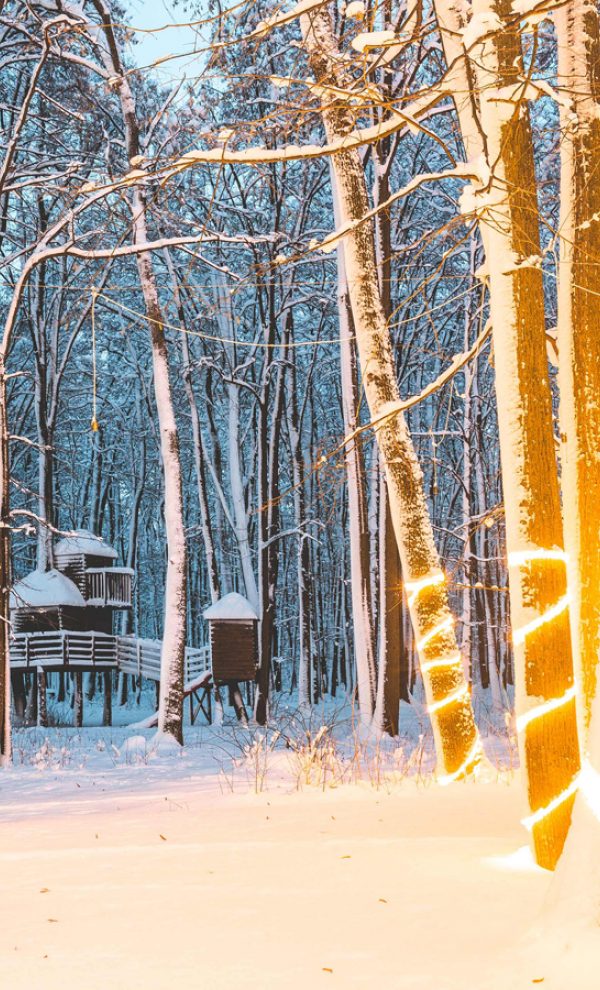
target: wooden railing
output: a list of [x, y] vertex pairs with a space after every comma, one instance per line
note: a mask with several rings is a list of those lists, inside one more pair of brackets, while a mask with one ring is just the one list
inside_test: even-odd
[[[114, 636], [96, 632], [77, 632], [61, 630], [48, 632], [17, 633], [10, 640], [10, 666], [17, 669], [70, 667], [85, 668], [116, 668], [124, 672], [156, 681], [160, 680], [160, 665], [161, 641]], [[210, 667], [210, 647], [192, 648], [187, 647], [185, 653], [185, 669], [184, 678], [186, 683], [193, 681]]]
[[60, 630], [47, 632], [18, 633], [10, 640], [10, 658], [11, 666], [16, 668], [57, 667], [77, 667], [81, 668], [108, 667], [118, 667], [116, 637], [97, 632], [76, 632]]
[[95, 606], [130, 607], [132, 603], [132, 583], [133, 571], [127, 568], [90, 568], [86, 570], [86, 603]]
[[[154, 680], [160, 680], [160, 657], [162, 645], [160, 641], [144, 639], [137, 639], [133, 637], [116, 637], [117, 643], [118, 667], [122, 672], [145, 677]], [[193, 680], [205, 670], [210, 667], [210, 647], [193, 648], [187, 647], [185, 651], [185, 669], [184, 678], [186, 682]]]

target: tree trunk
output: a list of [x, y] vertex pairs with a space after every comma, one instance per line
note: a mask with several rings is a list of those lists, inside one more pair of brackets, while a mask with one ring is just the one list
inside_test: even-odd
[[[187, 584], [187, 566], [183, 506], [183, 496], [179, 442], [170, 383], [168, 351], [158, 294], [158, 286], [150, 253], [139, 253], [136, 259], [151, 340], [154, 390], [160, 435], [160, 446], [164, 476], [165, 523], [168, 555], [165, 598], [165, 615], [161, 659], [160, 695], [158, 729], [160, 733], [172, 735], [179, 743], [183, 743], [183, 699]], [[115, 87], [119, 95], [126, 136], [126, 147], [129, 160], [136, 160], [140, 154], [139, 124], [134, 100], [127, 77], [123, 72], [119, 52], [109, 15], [101, 0], [93, 1], [102, 18], [102, 25], [108, 46], [107, 63], [115, 77]], [[142, 181], [133, 186], [130, 205], [134, 241], [138, 245], [147, 243], [146, 196]]]
[[585, 751], [593, 698], [597, 692], [598, 660], [600, 653], [600, 412], [600, 309], [598, 298], [598, 268], [600, 260], [600, 72], [600, 28], [597, 4], [584, 0], [572, 0], [555, 13], [558, 45], [558, 82], [562, 95], [561, 186], [558, 341], [559, 345], [560, 418], [563, 444], [562, 481], [571, 604], [571, 627], [579, 697], [580, 736]]
[[[553, 432], [552, 407], [545, 342], [544, 303], [532, 137], [529, 117], [524, 101], [524, 81], [519, 28], [507, 0], [475, 0], [472, 11], [486, 23], [491, 20], [505, 26], [474, 47], [468, 60], [460, 41], [465, 15], [451, 1], [435, 0], [454, 91], [470, 95], [456, 101], [466, 153], [469, 161], [485, 155], [490, 174], [471, 193], [471, 202], [480, 217], [490, 292], [502, 474], [506, 511], [506, 524], [520, 752], [531, 815], [528, 819], [538, 864], [553, 869], [561, 852], [569, 826], [572, 802], [567, 790], [579, 764], [562, 525]], [[558, 703], [546, 710], [542, 703], [554, 700]]]
[[[283, 414], [284, 383], [287, 352], [285, 347], [280, 362], [277, 367], [273, 401], [271, 430], [268, 423], [273, 366], [271, 357], [265, 358], [261, 399], [259, 404], [258, 425], [258, 492], [259, 516], [258, 520], [259, 542], [260, 632], [259, 668], [256, 682], [257, 686], [254, 712], [257, 723], [263, 725], [267, 722], [270, 681], [275, 632], [276, 591], [277, 585], [279, 549], [275, 540], [279, 517], [279, 465], [281, 426]], [[275, 341], [276, 320], [274, 316], [274, 302], [270, 286], [269, 293], [269, 311], [267, 343], [272, 346]], [[292, 328], [291, 311], [288, 311], [282, 343], [287, 344]], [[272, 349], [266, 353], [272, 355]]]
[[83, 725], [84, 699], [83, 684], [83, 676], [81, 671], [77, 671], [73, 676], [73, 723], [75, 727], [81, 728]]
[[[405, 651], [402, 633], [402, 616], [403, 606], [401, 566], [392, 523], [386, 480], [383, 474], [379, 480], [379, 525], [378, 529], [379, 551], [379, 591], [376, 725], [392, 736], [398, 735], [399, 721], [399, 706], [402, 688], [401, 675]], [[388, 326], [392, 315], [392, 245], [391, 214], [389, 209], [378, 209], [375, 219], [375, 246], [381, 302]], [[374, 173], [373, 194], [374, 204], [379, 207], [389, 199], [389, 174], [391, 166], [390, 143], [388, 138], [374, 147]], [[392, 74], [386, 70], [382, 72], [385, 94], [391, 98]], [[382, 30], [390, 26], [390, 11], [384, 7], [381, 12]], [[404, 698], [408, 701], [407, 684], [404, 684]]]
[[249, 526], [241, 464], [240, 431], [240, 386], [229, 382], [226, 387], [228, 402], [229, 477], [231, 492], [235, 535], [240, 559], [245, 595], [258, 613], [260, 608], [258, 587], [252, 557], [252, 550], [250, 541]]
[[105, 671], [103, 675], [103, 715], [102, 722], [103, 726], [112, 726], [112, 671]]
[[[311, 592], [310, 547], [308, 537], [302, 532], [298, 533], [296, 564], [296, 583], [298, 599], [298, 703], [301, 708], [312, 704], [311, 656]], [[296, 373], [296, 366], [294, 363], [289, 371], [290, 393], [287, 405], [287, 418], [292, 474], [295, 523], [299, 530], [305, 525], [305, 502], [306, 502], [301, 440], [301, 425], [298, 407], [298, 399]]]
[[[188, 338], [186, 332], [181, 332], [180, 337], [183, 371], [183, 379], [191, 423], [194, 461], [202, 541], [208, 576], [211, 604], [215, 604], [219, 600], [221, 592], [209, 505], [205, 463], [206, 455], [201, 423], [192, 382], [190, 356]], [[179, 320], [182, 327], [186, 326], [185, 312], [179, 286], [169, 253], [166, 252], [167, 265], [171, 276]]]
[[0, 766], [9, 765], [11, 757], [10, 686], [11, 686], [9, 641], [10, 635], [9, 595], [11, 583], [11, 544], [9, 482], [10, 467], [7, 416], [6, 380], [3, 355], [0, 355]]
[[380, 523], [379, 530], [380, 552], [380, 595], [378, 669], [376, 723], [381, 730], [392, 736], [397, 736], [399, 728], [399, 709], [401, 693], [401, 669], [404, 646], [402, 632], [402, 577], [398, 550], [392, 522], [385, 478], [382, 478], [380, 489]]
[[47, 727], [48, 723], [47, 704], [47, 678], [46, 671], [41, 667], [37, 669], [36, 679], [37, 699], [37, 725], [40, 727]]
[[55, 525], [54, 511], [53, 456], [51, 435], [45, 420], [39, 424], [38, 431], [40, 449], [38, 455], [38, 482], [39, 486], [38, 513], [40, 520], [38, 524], [37, 555], [37, 569], [42, 570], [53, 568], [53, 536], [52, 529]]
[[[441, 571], [423, 489], [422, 476], [403, 415], [398, 413], [383, 420], [377, 430], [378, 444], [387, 479], [391, 513], [409, 598], [409, 606], [416, 638], [439, 764], [446, 782], [469, 773], [480, 760], [481, 748], [450, 613], [444, 576]], [[344, 255], [364, 388], [372, 419], [387, 413], [400, 398], [386, 320], [380, 297], [372, 225], [363, 221], [369, 206], [363, 169], [357, 150], [334, 155], [335, 193], [338, 198], [339, 214], [343, 222], [362, 221], [344, 237]], [[328, 10], [320, 7], [300, 19], [312, 70], [318, 83], [345, 89], [346, 85]], [[346, 105], [331, 103], [321, 109], [329, 142], [341, 139], [354, 128], [354, 118]]]
[[[374, 714], [376, 689], [375, 640], [372, 607], [369, 536], [365, 468], [362, 447], [359, 440], [346, 445], [345, 456], [347, 487], [351, 583], [352, 619], [359, 710], [362, 722], [368, 725]], [[344, 263], [342, 245], [338, 249], [338, 295], [339, 321], [341, 333], [340, 355], [344, 429], [347, 436], [356, 429], [359, 403], [358, 390], [358, 378], [351, 312]]]

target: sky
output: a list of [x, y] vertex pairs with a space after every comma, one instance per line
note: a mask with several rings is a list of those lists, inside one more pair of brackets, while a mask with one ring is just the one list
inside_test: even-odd
[[192, 54], [195, 48], [203, 48], [202, 42], [193, 28], [185, 25], [186, 13], [168, 0], [128, 0], [129, 15], [128, 26], [136, 30], [137, 45], [132, 46], [133, 59], [140, 66], [146, 66], [171, 54], [184, 53], [184, 57], [167, 61], [157, 68], [163, 83], [179, 80], [185, 75], [188, 79], [196, 74], [202, 62], [202, 56]]

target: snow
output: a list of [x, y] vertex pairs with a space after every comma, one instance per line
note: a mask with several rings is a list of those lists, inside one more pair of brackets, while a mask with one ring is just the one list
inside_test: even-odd
[[56, 546], [55, 551], [57, 555], [89, 555], [111, 559], [117, 559], [117, 553], [101, 538], [88, 531], [80, 530], [63, 538]]
[[[395, 987], [399, 990], [518, 990], [541, 980], [551, 990], [573, 990], [575, 946], [571, 945], [567, 982], [554, 979], [546, 958], [565, 944], [547, 941], [541, 910], [552, 883], [551, 875], [531, 864], [519, 822], [521, 791], [517, 775], [499, 774], [494, 782], [462, 783], [441, 790], [425, 771], [322, 788], [299, 783], [290, 769], [293, 755], [257, 748], [268, 763], [264, 777], [252, 764], [257, 745], [229, 762], [223, 752], [233, 745], [230, 729], [189, 730], [187, 747], [157, 751], [152, 733], [131, 735], [126, 729], [17, 731], [15, 751], [24, 761], [0, 777], [0, 868], [6, 895], [0, 903], [0, 951], [4, 985], [11, 990], [98, 990], [117, 986], [133, 990], [164, 990], [164, 986], [227, 988]], [[596, 978], [590, 965], [590, 983], [577, 978], [576, 990], [593, 990]], [[588, 961], [593, 958], [592, 931], [588, 931]]]
[[199, 689], [208, 685], [212, 677], [212, 673], [211, 669], [205, 669], [193, 679], [185, 683], [184, 690], [184, 695], [187, 695]]
[[380, 47], [386, 47], [398, 44], [398, 39], [393, 31], [387, 30], [380, 31], [364, 32], [357, 35], [351, 42], [352, 47], [357, 51], [362, 53]]
[[314, 8], [322, 5], [323, 0], [301, 0], [289, 12], [280, 11], [266, 20], [259, 21], [254, 30], [248, 34], [248, 39], [256, 37], [263, 37], [273, 29], [298, 18], [312, 10]]
[[462, 32], [463, 44], [465, 49], [469, 50], [490, 34], [501, 31], [504, 27], [500, 18], [494, 11], [481, 11], [473, 14], [467, 26]]
[[10, 595], [10, 608], [61, 606], [84, 606], [85, 602], [77, 586], [67, 577], [55, 569], [47, 571], [36, 570], [32, 572], [14, 586]]
[[346, 18], [360, 20], [364, 19], [365, 15], [365, 4], [360, 0], [352, 0], [345, 8], [345, 14]]
[[213, 605], [204, 611], [203, 615], [205, 620], [258, 620], [258, 616], [256, 611], [247, 599], [238, 593], [233, 592], [226, 595]]

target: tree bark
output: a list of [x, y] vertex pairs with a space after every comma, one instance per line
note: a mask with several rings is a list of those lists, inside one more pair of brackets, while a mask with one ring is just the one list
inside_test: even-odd
[[555, 13], [558, 45], [558, 83], [561, 94], [561, 188], [558, 332], [563, 501], [565, 506], [565, 533], [571, 597], [571, 628], [578, 685], [580, 736], [586, 750], [593, 697], [597, 694], [598, 660], [600, 653], [600, 455], [600, 309], [598, 297], [598, 272], [600, 261], [600, 21], [597, 5], [586, 0], [572, 0]]
[[310, 549], [308, 537], [301, 530], [305, 523], [305, 510], [306, 500], [301, 439], [301, 431], [302, 425], [298, 405], [296, 365], [292, 364], [288, 378], [290, 390], [287, 406], [287, 418], [292, 474], [295, 524], [299, 528], [296, 558], [296, 582], [298, 601], [298, 703], [300, 707], [309, 706], [313, 701], [311, 668], [312, 664], [311, 647], [311, 588]]
[[[448, 781], [471, 771], [480, 759], [480, 744], [448, 604], [447, 591], [436, 548], [422, 484], [422, 474], [403, 415], [397, 414], [382, 421], [377, 431], [379, 449], [388, 484], [390, 508], [405, 580], [409, 591], [409, 607], [417, 641], [421, 667], [439, 763]], [[334, 156], [335, 189], [342, 222], [363, 221], [348, 233], [343, 243], [349, 290], [362, 373], [362, 380], [372, 419], [385, 413], [400, 399], [388, 330], [380, 296], [372, 224], [363, 222], [369, 207], [363, 168], [357, 150], [349, 150]], [[329, 11], [322, 7], [301, 18], [304, 41], [317, 83], [345, 88], [340, 56], [333, 35]], [[346, 136], [354, 127], [353, 115], [346, 105], [328, 102], [322, 114], [329, 142]]]
[[[376, 722], [380, 729], [393, 737], [399, 734], [399, 708], [402, 688], [401, 681], [401, 670], [404, 647], [402, 632], [402, 577], [398, 550], [392, 522], [385, 478], [383, 478], [380, 488], [380, 524], [379, 529], [380, 551], [380, 607], [378, 631], [379, 643], [378, 655], [379, 659], [377, 693]], [[404, 699], [408, 696], [404, 685]]]
[[[359, 711], [363, 724], [369, 724], [374, 714], [376, 691], [375, 647], [370, 568], [370, 548], [365, 468], [362, 448], [359, 440], [346, 445], [345, 455], [347, 487], [351, 585], [352, 621]], [[345, 270], [342, 244], [338, 249], [338, 304], [341, 335], [340, 355], [344, 428], [346, 435], [352, 434], [358, 425], [357, 410], [359, 406], [358, 377], [351, 309]]]
[[[187, 587], [187, 557], [184, 526], [182, 481], [179, 441], [171, 390], [168, 351], [158, 294], [158, 287], [150, 252], [136, 255], [139, 277], [148, 321], [151, 341], [154, 389], [160, 434], [160, 445], [164, 476], [165, 516], [168, 555], [165, 598], [165, 615], [161, 657], [160, 695], [158, 729], [160, 733], [172, 735], [179, 743], [183, 743], [183, 700]], [[134, 100], [127, 76], [123, 71], [110, 16], [101, 0], [94, 0], [94, 4], [102, 19], [102, 26], [108, 47], [107, 64], [114, 74], [125, 129], [127, 154], [130, 162], [138, 159], [140, 152], [139, 124]], [[145, 188], [140, 181], [133, 185], [130, 206], [134, 242], [139, 245], [147, 242], [147, 206]]]
[[0, 766], [8, 765], [11, 759], [10, 654], [9, 597], [11, 582], [11, 543], [9, 485], [10, 468], [7, 414], [6, 380], [3, 355], [0, 354]]
[[[554, 806], [554, 800], [566, 790], [579, 766], [563, 538], [546, 349], [543, 287], [531, 124], [524, 100], [525, 88], [519, 28], [507, 0], [474, 0], [472, 14], [500, 27], [475, 46], [468, 59], [459, 40], [464, 23], [462, 12], [452, 3], [437, 0], [436, 8], [455, 91], [466, 95], [456, 102], [467, 156], [471, 161], [483, 154], [488, 170], [482, 185], [471, 190], [471, 204], [480, 218], [490, 292], [502, 474], [505, 502], [520, 753], [531, 813], [529, 821], [538, 864], [553, 869], [560, 855], [570, 823], [572, 796]], [[554, 699], [565, 701], [546, 712], [539, 703]]]
[[[220, 599], [221, 591], [209, 505], [206, 472], [206, 452], [198, 408], [193, 388], [188, 338], [186, 332], [181, 332], [180, 337], [183, 371], [183, 381], [190, 414], [194, 460], [202, 541], [208, 576], [211, 604], [215, 604]], [[186, 326], [185, 311], [179, 285], [169, 252], [166, 252], [167, 265], [171, 276], [179, 320], [182, 327]]]

